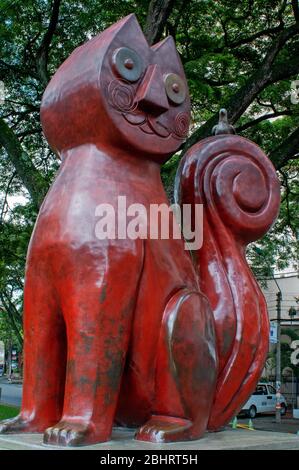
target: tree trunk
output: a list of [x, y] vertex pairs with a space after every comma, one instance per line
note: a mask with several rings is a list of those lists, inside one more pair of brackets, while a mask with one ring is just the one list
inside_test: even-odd
[[39, 208], [48, 189], [48, 183], [34, 165], [31, 159], [23, 149], [17, 137], [3, 119], [0, 119], [0, 146], [4, 147], [7, 153], [9, 159], [14, 166], [19, 177], [28, 191], [36, 208]]
[[168, 18], [171, 13], [175, 3], [175, 0], [151, 0], [148, 11], [146, 22], [144, 29], [144, 33], [150, 45], [154, 44], [160, 40], [165, 26]]

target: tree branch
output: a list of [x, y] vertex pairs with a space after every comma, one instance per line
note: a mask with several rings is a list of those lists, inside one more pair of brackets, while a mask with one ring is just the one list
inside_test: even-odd
[[295, 159], [299, 156], [299, 128], [298, 128], [290, 135], [278, 146], [271, 152], [270, 151], [269, 157], [274, 165], [276, 169], [280, 169], [288, 163], [288, 161]]
[[262, 30], [255, 33], [247, 37], [236, 40], [229, 43], [228, 43], [227, 47], [231, 48], [235, 48], [252, 42], [257, 39], [262, 38], [260, 37], [266, 36], [280, 32], [283, 28], [283, 24], [281, 24], [275, 27]]
[[[203, 76], [202, 81], [206, 83], [210, 86], [215, 87], [220, 87], [224, 86], [229, 85], [231, 84], [233, 80], [232, 79], [224, 80], [214, 80]], [[190, 73], [188, 78], [192, 78], [189, 76], [191, 75]]]
[[25, 131], [23, 131], [17, 134], [17, 137], [21, 140], [19, 141], [23, 141], [24, 137], [31, 135], [37, 134], [41, 134], [42, 130], [41, 128], [37, 128], [35, 129], [29, 129]]
[[298, 0], [292, 0], [292, 7], [296, 23], [297, 22], [299, 22], [299, 9]]
[[0, 219], [0, 227], [3, 221], [4, 213], [6, 213], [5, 209], [7, 204], [7, 199], [11, 184], [12, 184], [14, 177], [15, 179], [16, 173], [17, 172], [13, 172], [12, 176], [11, 177], [8, 182], [5, 192], [4, 196], [4, 200], [1, 212]]
[[175, 0], [151, 0], [149, 5], [148, 12], [144, 29], [144, 33], [150, 45], [155, 43], [160, 40], [165, 26], [168, 18], [171, 13], [175, 3]]
[[46, 86], [49, 80], [48, 73], [48, 60], [49, 48], [54, 34], [58, 23], [59, 15], [59, 11], [61, 0], [54, 0], [52, 10], [51, 16], [48, 28], [43, 38], [40, 46], [37, 52], [36, 61], [37, 67], [37, 71], [42, 84]]
[[[283, 18], [283, 13], [285, 10], [287, 4], [287, 0], [284, 0], [281, 8], [278, 13], [278, 17], [279, 25], [275, 26], [258, 31], [249, 36], [229, 41], [228, 35], [226, 30], [225, 25], [221, 19], [220, 20], [224, 33], [224, 44], [220, 47], [213, 49], [213, 53], [222, 52], [225, 47], [229, 47], [231, 50], [238, 47], [252, 42], [264, 36], [270, 36], [278, 33], [283, 30], [284, 25]], [[244, 16], [236, 18], [231, 16], [230, 19], [247, 20], [251, 12], [253, 5], [253, 1], [251, 1], [248, 10]]]
[[18, 139], [12, 130], [3, 119], [0, 119], [0, 146], [3, 146], [7, 153], [9, 159], [15, 168], [18, 176], [28, 191], [36, 208], [38, 209], [48, 189], [48, 183], [36, 168], [29, 157], [23, 149]]
[[[226, 108], [228, 112], [229, 122], [234, 124], [264, 88], [271, 84], [283, 79], [288, 79], [299, 72], [299, 58], [298, 54], [294, 56], [292, 60], [285, 61], [283, 64], [280, 62], [276, 64], [274, 62], [278, 54], [288, 40], [299, 34], [299, 23], [289, 27], [282, 32], [277, 38], [273, 40], [271, 45], [262, 63], [241, 88], [225, 103], [221, 106]], [[198, 129], [188, 138], [183, 147], [184, 152], [191, 146], [201, 139], [211, 135], [211, 130], [218, 121], [218, 111], [203, 125]]]
[[239, 133], [249, 128], [254, 126], [263, 121], [266, 120], [277, 117], [282, 116], [288, 115], [292, 115], [292, 112], [289, 110], [285, 110], [283, 111], [279, 111], [263, 115], [256, 119], [248, 122], [243, 125], [236, 128], [236, 133]]
[[9, 74], [13, 77], [19, 76], [21, 77], [23, 72], [22, 68], [21, 68], [16, 65], [7, 63], [1, 59], [0, 60], [0, 79], [3, 80], [7, 79]]
[[296, 227], [295, 229], [293, 222], [292, 224], [292, 219], [290, 205], [290, 195], [292, 194], [287, 175], [284, 171], [280, 170], [280, 174], [281, 173], [283, 177], [283, 181], [282, 185], [283, 185], [285, 189], [284, 196], [281, 202], [285, 201], [286, 210], [286, 214], [287, 224], [290, 228], [294, 236], [296, 237]]
[[20, 326], [22, 326], [22, 315], [18, 310], [14, 304], [11, 299], [11, 297], [13, 294], [13, 289], [11, 289], [10, 296], [7, 291], [4, 290], [1, 295], [1, 297], [2, 303], [5, 298], [6, 300], [6, 305], [8, 305], [11, 310], [12, 313], [13, 311], [13, 316]]
[[16, 323], [14, 315], [14, 311], [17, 311], [15, 307], [11, 301], [6, 296], [6, 300], [3, 294], [0, 294], [0, 298], [2, 303], [4, 307], [4, 310], [13, 330], [15, 333], [21, 347], [23, 346], [23, 339], [21, 335], [20, 331]]

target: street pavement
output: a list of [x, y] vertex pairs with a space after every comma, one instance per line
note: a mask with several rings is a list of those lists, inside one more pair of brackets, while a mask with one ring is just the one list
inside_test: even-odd
[[20, 384], [15, 384], [9, 383], [6, 377], [0, 377], [1, 398], [1, 402], [0, 403], [5, 404], [7, 404], [15, 406], [20, 406], [21, 404], [22, 390], [22, 385]]
[[[262, 431], [269, 431], [273, 432], [286, 433], [297, 434], [299, 431], [299, 419], [294, 419], [291, 412], [289, 412], [281, 418], [281, 423], [276, 423], [275, 419], [275, 415], [261, 415], [257, 416], [253, 421], [252, 419], [254, 429]], [[238, 423], [243, 424], [248, 424], [249, 420], [248, 418], [238, 418]]]

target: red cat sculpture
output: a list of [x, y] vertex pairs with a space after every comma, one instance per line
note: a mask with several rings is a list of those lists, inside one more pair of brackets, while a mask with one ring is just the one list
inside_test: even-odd
[[[74, 51], [58, 70], [48, 85], [42, 100], [41, 119], [46, 139], [62, 160], [58, 174], [41, 207], [28, 251], [24, 300], [24, 391], [20, 416], [0, 423], [1, 433], [44, 432], [44, 443], [60, 445], [84, 445], [109, 440], [114, 423], [139, 427], [135, 439], [156, 442], [197, 439], [209, 428], [214, 430], [225, 424], [246, 400], [258, 378], [265, 357], [267, 324], [263, 301], [244, 259], [244, 245], [263, 233], [274, 220], [278, 207], [279, 189], [273, 168], [259, 149], [244, 139], [216, 137], [209, 141], [207, 153], [203, 142], [192, 148], [183, 161], [178, 190], [180, 203], [200, 201], [209, 206], [204, 221], [204, 247], [195, 253], [196, 268], [182, 239], [112, 237], [104, 240], [96, 236], [97, 206], [110, 203], [116, 210], [119, 195], [126, 197], [127, 204], [140, 203], [149, 211], [151, 204], [169, 204], [160, 179], [160, 167], [180, 146], [188, 133], [190, 113], [188, 90], [183, 68], [171, 37], [149, 48], [134, 15], [130, 15]], [[242, 213], [232, 222], [230, 207], [217, 212], [223, 193], [233, 211], [238, 203]], [[212, 167], [223, 154], [232, 154], [230, 163]], [[243, 164], [249, 180], [242, 180]], [[256, 194], [251, 200], [250, 189], [257, 187]], [[200, 290], [200, 286], [211, 302], [216, 320], [207, 298]], [[269, 190], [274, 200], [269, 204]], [[222, 183], [226, 176], [231, 184]], [[238, 170], [228, 171], [234, 164]], [[240, 155], [234, 152], [241, 147]]]

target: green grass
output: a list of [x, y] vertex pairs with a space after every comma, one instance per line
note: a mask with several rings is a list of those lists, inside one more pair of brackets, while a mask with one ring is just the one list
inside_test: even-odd
[[7, 419], [16, 416], [19, 412], [19, 408], [17, 407], [4, 405], [0, 405], [0, 420]]

